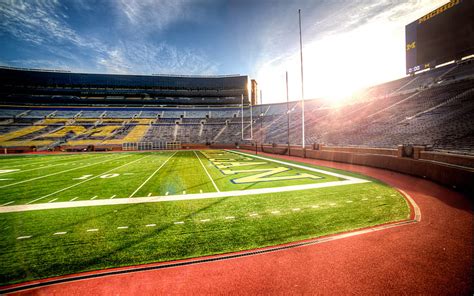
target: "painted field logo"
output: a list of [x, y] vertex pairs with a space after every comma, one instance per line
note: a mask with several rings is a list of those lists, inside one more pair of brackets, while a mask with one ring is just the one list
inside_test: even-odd
[[235, 184], [266, 182], [277, 181], [285, 181], [301, 179], [314, 179], [312, 180], [323, 179], [321, 177], [306, 173], [298, 173], [281, 175], [281, 173], [286, 173], [293, 172], [293, 169], [286, 167], [274, 167], [268, 168], [261, 167], [270, 165], [270, 162], [260, 161], [253, 161], [253, 159], [246, 157], [238, 159], [222, 157], [222, 154], [217, 155], [213, 153], [203, 153], [209, 160], [216, 167], [225, 175], [247, 174], [246, 176], [238, 177], [230, 180]]

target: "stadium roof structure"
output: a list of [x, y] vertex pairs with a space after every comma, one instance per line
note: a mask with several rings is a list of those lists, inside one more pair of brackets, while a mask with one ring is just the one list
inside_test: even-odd
[[21, 98], [33, 103], [48, 100], [60, 103], [68, 103], [81, 98], [95, 99], [94, 103], [98, 103], [102, 100], [107, 99], [106, 104], [112, 104], [119, 99], [119, 103], [129, 102], [128, 98], [134, 98], [133, 102], [143, 103], [143, 99], [148, 103], [175, 104], [202, 104], [211, 105], [240, 104], [243, 97], [245, 103], [248, 103], [248, 76], [243, 75], [207, 76], [191, 76], [141, 75], [105, 74], [90, 74], [39, 70], [8, 68], [0, 68], [0, 93], [5, 97], [10, 97], [16, 99]]

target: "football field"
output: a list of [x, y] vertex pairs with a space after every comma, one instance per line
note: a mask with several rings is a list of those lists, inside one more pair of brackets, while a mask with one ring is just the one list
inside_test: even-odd
[[102, 153], [10, 156], [0, 158], [0, 284], [17, 282], [95, 269], [186, 258], [237, 251], [279, 244], [395, 221], [406, 220], [409, 214], [409, 208], [404, 198], [394, 189], [373, 179], [347, 172], [235, 151], [221, 150]]

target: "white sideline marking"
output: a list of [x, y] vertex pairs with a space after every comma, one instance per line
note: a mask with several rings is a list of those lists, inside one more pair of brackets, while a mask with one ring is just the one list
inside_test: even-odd
[[73, 201], [79, 198], [77, 197], [72, 198], [70, 201]]
[[31, 238], [31, 236], [21, 236], [16, 238], [18, 239], [16, 240], [26, 239]]
[[93, 196], [90, 200], [93, 200], [97, 198], [97, 196]]
[[144, 226], [148, 227], [154, 227], [157, 225], [155, 224], [148, 224]]
[[152, 194], [151, 191], [148, 195], [149, 198]]
[[273, 211], [270, 213], [275, 214], [279, 214], [281, 212], [279, 211]]
[[[152, 202], [178, 201], [228, 197], [253, 195], [304, 190], [354, 184], [366, 182], [365, 180], [358, 181], [354, 180], [348, 180], [344, 181], [338, 181], [321, 183], [297, 185], [279, 187], [252, 189], [244, 190], [228, 191], [181, 195], [168, 195], [169, 192], [164, 196], [139, 197], [131, 198], [106, 199], [88, 200], [84, 200], [73, 202], [63, 202], [47, 203], [31, 204], [11, 206], [0, 207], [0, 213], [15, 212], [50, 209], [75, 207], [82, 206], [98, 206], [107, 205], [130, 204], [147, 203]], [[335, 206], [337, 204], [334, 203], [329, 205]]]
[[2, 206], [6, 206], [15, 202], [16, 201], [9, 201], [11, 202], [7, 202], [1, 205]]
[[55, 198], [49, 201], [47, 202], [50, 203], [56, 201], [58, 198]]
[[57, 232], [52, 235], [63, 235], [67, 233], [68, 232]]
[[203, 222], [208, 222], [211, 220], [209, 219], [203, 219], [199, 221]]
[[103, 173], [96, 176], [92, 177], [80, 182], [64, 188], [36, 199], [29, 202], [26, 204], [30, 204], [50, 196], [56, 194], [74, 187], [82, 184], [89, 181], [93, 180], [114, 170], [133, 163], [138, 161], [149, 156], [145, 156], [136, 160], [129, 162], [117, 167], [111, 169]]
[[118, 229], [128, 229], [128, 226], [120, 226], [118, 227], [116, 228]]
[[168, 190], [165, 194], [167, 197], [169, 194]]
[[[30, 179], [17, 182], [0, 186], [0, 188], [3, 188], [20, 184], [33, 181], [39, 179], [45, 178], [47, 177], [56, 175], [79, 169], [90, 166], [95, 165], [109, 161], [110, 161], [113, 159], [107, 156], [105, 156], [109, 159], [88, 165], [78, 167], [62, 171], [57, 172], [42, 176], [37, 177]], [[126, 157], [128, 157], [130, 155], [126, 155], [121, 158]]]
[[89, 229], [85, 231], [89, 232], [95, 232], [99, 230], [97, 229]]
[[112, 199], [117, 196], [115, 195], [113, 195], [109, 198]]
[[292, 211], [300, 211], [302, 209], [298, 208], [293, 208]]
[[229, 216], [224, 218], [227, 220], [234, 219], [236, 218], [233, 216]]
[[[184, 222], [182, 221], [176, 221], [178, 222], [174, 222], [174, 224], [184, 224]], [[201, 219], [201, 221], [202, 221], [202, 220]]]
[[151, 178], [169, 161], [177, 152], [178, 151], [176, 151], [164, 162], [163, 162], [161, 166], [157, 169], [141, 184], [129, 197], [130, 198], [134, 196]]
[[203, 164], [201, 160], [195, 150], [194, 152], [195, 156], [197, 157], [201, 165], [205, 171], [207, 175], [211, 181], [214, 187], [217, 192], [221, 192], [220, 191], [217, 186], [213, 179], [206, 168]]

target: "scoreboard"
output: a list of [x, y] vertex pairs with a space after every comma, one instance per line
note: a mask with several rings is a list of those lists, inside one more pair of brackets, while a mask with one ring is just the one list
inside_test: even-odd
[[474, 0], [451, 0], [450, 2], [429, 13], [406, 26], [405, 31], [406, 42], [405, 46], [406, 54], [406, 73], [408, 74], [434, 67], [440, 64], [474, 54]]

